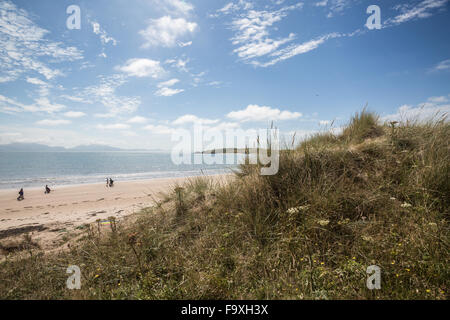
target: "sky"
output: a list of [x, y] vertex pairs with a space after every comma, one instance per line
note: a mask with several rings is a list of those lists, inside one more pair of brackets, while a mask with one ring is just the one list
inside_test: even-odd
[[[181, 128], [190, 130], [195, 124], [218, 129], [266, 129], [273, 123], [287, 138], [295, 133], [299, 139], [319, 131], [339, 130], [353, 114], [365, 108], [378, 113], [384, 122], [411, 117], [426, 118], [437, 112], [450, 112], [450, 0], [419, 0], [399, 1], [377, 0], [308, 0], [303, 1], [277, 0], [190, 0], [98, 0], [94, 1], [58, 0], [1, 0], [0, 5], [0, 144], [30, 142], [69, 147], [90, 144], [101, 144], [130, 149], [169, 149], [173, 147], [172, 134]], [[372, 4], [380, 7], [380, 28], [368, 28], [366, 22], [373, 12], [367, 10]], [[74, 4], [79, 8], [79, 28], [73, 28], [78, 20], [77, 12], [71, 9]]]

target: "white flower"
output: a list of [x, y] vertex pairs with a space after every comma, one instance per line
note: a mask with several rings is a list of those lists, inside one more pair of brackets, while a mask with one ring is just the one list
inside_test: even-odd
[[408, 208], [412, 206], [412, 205], [406, 202], [405, 202], [400, 206], [403, 208]]

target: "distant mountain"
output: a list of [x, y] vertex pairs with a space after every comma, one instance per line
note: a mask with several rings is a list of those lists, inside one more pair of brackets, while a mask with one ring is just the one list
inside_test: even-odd
[[66, 151], [66, 149], [62, 147], [52, 147], [41, 144], [33, 143], [11, 143], [13, 144], [1, 145], [0, 146], [0, 151], [3, 152], [57, 152]]
[[66, 149], [66, 151], [77, 152], [102, 152], [121, 151], [125, 151], [122, 149], [113, 147], [105, 145], [82, 145]]
[[130, 151], [139, 152], [164, 152], [163, 150], [157, 149], [148, 150], [142, 149], [135, 149], [131, 150], [118, 148], [105, 145], [82, 145], [75, 147], [71, 148], [57, 147], [53, 147], [41, 144], [35, 143], [11, 143], [13, 144], [0, 145], [0, 152], [116, 152], [125, 151], [132, 152]]

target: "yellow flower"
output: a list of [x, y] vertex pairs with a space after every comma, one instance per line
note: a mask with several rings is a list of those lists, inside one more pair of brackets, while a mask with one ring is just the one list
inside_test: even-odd
[[94, 279], [98, 278], [99, 276], [97, 273], [94, 277]]
[[410, 269], [409, 268], [405, 268], [406, 271], [409, 272], [410, 272]]
[[395, 261], [392, 261], [391, 264], [394, 265], [395, 263]]
[[426, 292], [429, 293], [432, 291], [430, 289], [426, 289]]
[[399, 277], [399, 274], [396, 274], [396, 277]]
[[319, 263], [322, 265], [324, 265], [324, 262]]

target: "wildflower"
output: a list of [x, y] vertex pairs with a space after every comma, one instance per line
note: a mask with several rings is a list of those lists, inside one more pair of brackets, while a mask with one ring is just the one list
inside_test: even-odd
[[356, 260], [356, 257], [352, 257], [352, 260]]
[[319, 263], [322, 265], [324, 265], [324, 262]]
[[318, 224], [322, 226], [326, 226], [328, 225], [330, 221], [328, 220], [320, 220], [319, 219]]
[[99, 274], [96, 274], [94, 277], [94, 279], [98, 278], [99, 276]]
[[392, 260], [391, 265], [394, 265], [395, 263], [395, 261], [393, 261]]
[[429, 293], [432, 291], [430, 289], [426, 289], [426, 292]]
[[400, 206], [403, 208], [408, 208], [412, 206], [412, 205], [406, 202], [405, 202]]
[[405, 268], [405, 271], [410, 272], [410, 269], [409, 268]]
[[399, 277], [399, 274], [396, 274], [396, 277]]

